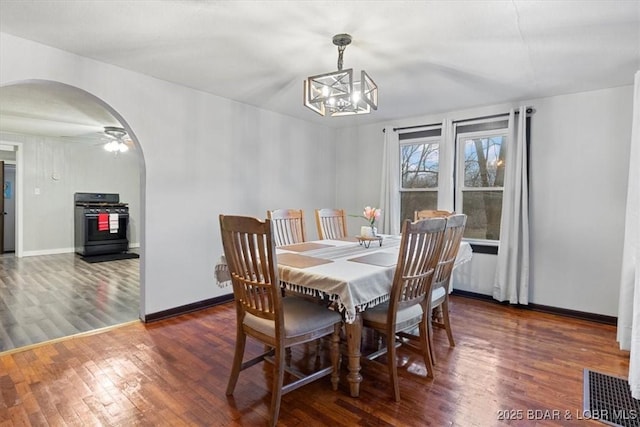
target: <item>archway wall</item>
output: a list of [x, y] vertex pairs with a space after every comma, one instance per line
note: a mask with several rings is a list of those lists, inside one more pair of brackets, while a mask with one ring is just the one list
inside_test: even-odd
[[[52, 48], [0, 32], [0, 85], [34, 79], [56, 81], [82, 89], [98, 97], [118, 114], [144, 153], [143, 173], [141, 177], [141, 284], [143, 292], [141, 317], [231, 293], [231, 289], [218, 287], [214, 275], [214, 267], [222, 254], [218, 218], [219, 213], [251, 215], [263, 218], [267, 209], [295, 207], [311, 212], [314, 208], [333, 206], [336, 199], [336, 147], [334, 130], [173, 84]], [[307, 215], [307, 227], [313, 237], [313, 215]]]

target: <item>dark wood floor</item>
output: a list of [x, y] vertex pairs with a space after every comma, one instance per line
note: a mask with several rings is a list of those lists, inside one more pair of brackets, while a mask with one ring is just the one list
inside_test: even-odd
[[70, 335], [111, 326], [138, 319], [139, 315], [139, 259], [121, 260], [89, 264], [76, 254], [63, 254], [17, 258], [11, 254], [0, 255], [0, 352]]
[[[618, 350], [613, 326], [513, 308], [489, 302], [453, 296], [451, 312], [457, 347], [449, 348], [444, 331], [436, 330], [436, 350], [438, 361], [434, 379], [426, 379], [424, 365], [414, 353], [400, 349], [398, 361], [402, 401], [396, 404], [389, 394], [386, 367], [376, 362], [365, 363], [362, 373], [364, 377], [359, 398], [350, 398], [343, 362], [340, 389], [334, 393], [327, 377], [283, 396], [280, 420], [281, 426], [492, 426], [496, 425], [543, 426], [574, 425], [603, 425], [598, 422], [582, 419], [583, 368], [625, 377], [628, 372], [628, 353]], [[134, 323], [93, 335], [77, 337], [0, 356], [0, 426], [25, 425], [143, 425], [255, 426], [267, 424], [271, 370], [258, 364], [241, 374], [234, 397], [226, 398], [225, 392], [235, 339], [235, 313], [231, 303], [150, 324]], [[303, 368], [314, 363], [315, 345], [309, 345], [293, 352], [294, 363]], [[536, 419], [536, 412], [559, 411], [561, 420]], [[253, 354], [262, 348], [251, 341], [248, 350]], [[505, 412], [519, 419], [507, 421], [499, 419]]]

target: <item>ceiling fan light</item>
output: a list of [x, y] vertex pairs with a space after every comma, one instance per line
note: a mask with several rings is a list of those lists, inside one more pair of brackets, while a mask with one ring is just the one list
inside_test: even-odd
[[104, 133], [113, 139], [104, 145], [104, 149], [109, 152], [112, 152], [116, 154], [128, 152], [129, 148], [123, 139], [127, 135], [126, 131], [122, 128], [118, 127], [113, 127], [109, 126], [104, 128]]
[[109, 152], [114, 152], [118, 150], [118, 141], [110, 141], [104, 145], [104, 149]]
[[104, 145], [104, 149], [109, 152], [116, 153], [123, 153], [128, 151], [129, 149], [127, 145], [127, 144], [122, 141], [121, 141], [114, 140], [109, 142]]

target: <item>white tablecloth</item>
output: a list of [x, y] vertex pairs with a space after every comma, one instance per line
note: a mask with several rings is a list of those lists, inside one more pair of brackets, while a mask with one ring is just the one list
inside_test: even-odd
[[[294, 253], [319, 259], [332, 260], [328, 263], [304, 268], [297, 268], [280, 264], [278, 268], [280, 279], [288, 289], [320, 297], [324, 297], [336, 302], [340, 311], [344, 314], [346, 322], [354, 321], [356, 313], [383, 302], [389, 298], [389, 293], [396, 265], [382, 266], [353, 261], [354, 258], [378, 252], [386, 253], [397, 258], [400, 236], [384, 236], [383, 243], [380, 247], [376, 241], [368, 248], [353, 242], [337, 240], [324, 240], [314, 242], [332, 246], [303, 252], [295, 252], [278, 248], [277, 253]], [[468, 242], [462, 242], [454, 268], [470, 260], [473, 252]], [[223, 259], [216, 267], [216, 277], [220, 286], [226, 286], [229, 282], [229, 273]]]

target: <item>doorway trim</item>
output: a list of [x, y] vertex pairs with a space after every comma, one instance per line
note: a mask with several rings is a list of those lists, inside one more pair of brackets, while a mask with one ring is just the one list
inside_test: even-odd
[[0, 150], [5, 151], [2, 146], [11, 146], [16, 154], [16, 158], [15, 161], [9, 160], [4, 160], [5, 164], [15, 164], [16, 168], [15, 187], [16, 187], [14, 192], [15, 198], [15, 250], [14, 252], [16, 257], [23, 257], [22, 248], [23, 229], [22, 222], [22, 217], [23, 207], [22, 203], [23, 179], [23, 146], [22, 142], [8, 141], [0, 138]]

